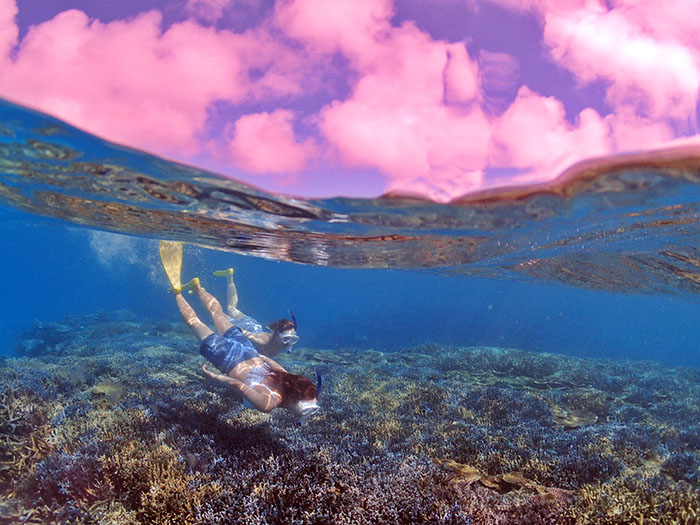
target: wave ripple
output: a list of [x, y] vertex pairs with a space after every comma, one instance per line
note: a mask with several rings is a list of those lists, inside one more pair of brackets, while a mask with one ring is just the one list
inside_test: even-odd
[[250, 254], [272, 259], [327, 266], [363, 268], [433, 268], [448, 274], [555, 281], [579, 287], [617, 291], [655, 293], [700, 293], [700, 149], [691, 147], [594, 160], [576, 165], [550, 184], [516, 188], [501, 188], [465, 196], [445, 205], [401, 195], [388, 195], [375, 199], [347, 199], [306, 200], [270, 194], [213, 173], [169, 161], [102, 140], [41, 113], [0, 101], [0, 206], [114, 232], [188, 242], [220, 250]]

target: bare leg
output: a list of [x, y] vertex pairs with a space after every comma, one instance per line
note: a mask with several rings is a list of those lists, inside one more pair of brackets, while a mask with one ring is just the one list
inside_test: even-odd
[[195, 289], [203, 305], [209, 313], [213, 321], [218, 333], [223, 335], [223, 333], [233, 326], [228, 316], [224, 313], [220, 303], [215, 297], [210, 294], [201, 286], [196, 286]]
[[192, 330], [201, 342], [208, 336], [214, 332], [198, 318], [195, 312], [182, 295], [180, 292], [174, 296], [181, 315], [184, 321]]
[[235, 319], [241, 319], [245, 315], [237, 309], [238, 301], [238, 294], [236, 286], [233, 279], [233, 275], [230, 274], [226, 276], [227, 278], [227, 312], [229, 316]]

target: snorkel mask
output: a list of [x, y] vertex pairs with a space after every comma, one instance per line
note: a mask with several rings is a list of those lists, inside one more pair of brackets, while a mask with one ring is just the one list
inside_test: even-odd
[[310, 401], [299, 401], [298, 403], [299, 413], [300, 417], [304, 418], [305, 416], [309, 416], [319, 411], [320, 407], [315, 399]]
[[[295, 334], [290, 331], [286, 331], [281, 333], [280, 331], [279, 336], [285, 346], [290, 346], [296, 344], [300, 338]], [[291, 348], [289, 348], [288, 351], [291, 352]]]
[[[286, 350], [288, 354], [292, 352], [293, 345], [299, 341], [299, 336], [294, 333], [293, 334], [291, 330], [287, 330], [283, 332], [279, 332], [279, 336], [285, 346]], [[291, 310], [289, 312], [294, 328], [294, 332], [298, 331], [297, 330], [297, 320], [295, 316]]]
[[316, 369], [316, 376], [317, 380], [316, 389], [317, 390], [316, 399], [305, 401], [299, 401], [297, 405], [298, 409], [298, 414], [300, 417], [300, 422], [306, 419], [306, 417], [314, 414], [321, 410], [321, 408], [318, 404], [318, 400], [320, 396], [322, 388], [322, 379], [320, 371]]

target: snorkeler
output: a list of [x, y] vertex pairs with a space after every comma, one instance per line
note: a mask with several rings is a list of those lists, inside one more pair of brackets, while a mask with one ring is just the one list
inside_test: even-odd
[[287, 408], [296, 415], [301, 416], [312, 414], [319, 410], [317, 388], [305, 377], [289, 373], [275, 361], [257, 351], [253, 342], [242, 333], [241, 329], [231, 323], [228, 316], [224, 313], [219, 301], [200, 286], [199, 279], [195, 278], [186, 286], [194, 290], [209, 313], [218, 333], [214, 332], [202, 322], [180, 292], [175, 291], [175, 299], [182, 318], [200, 340], [200, 353], [216, 366], [223, 374], [218, 374], [207, 369], [206, 364], [202, 367], [205, 374], [237, 391], [242, 395], [247, 406], [267, 413], [277, 407]]
[[296, 333], [297, 325], [295, 316], [290, 312], [292, 320], [282, 319], [266, 325], [271, 332], [266, 332], [258, 321], [238, 310], [238, 293], [233, 278], [233, 267], [225, 270], [214, 271], [215, 276], [225, 276], [227, 280], [227, 306], [226, 311], [232, 324], [240, 329], [243, 334], [251, 340], [260, 354], [272, 357], [284, 350], [291, 354], [293, 346], [300, 339]]
[[[243, 397], [245, 405], [267, 413], [277, 407], [286, 408], [296, 415], [305, 416], [317, 412], [320, 408], [317, 402], [321, 387], [321, 378], [317, 371], [317, 387], [305, 377], [289, 373], [275, 361], [259, 353], [253, 342], [244, 335], [240, 328], [236, 327], [224, 312], [218, 300], [201, 287], [199, 279], [195, 278], [186, 285], [179, 284], [182, 260], [182, 243], [161, 241], [160, 249], [163, 266], [171, 283], [177, 306], [183, 319], [200, 341], [200, 353], [216, 366], [222, 374], [210, 371], [204, 364], [202, 368], [205, 374], [237, 391]], [[214, 322], [216, 333], [200, 320], [181, 292], [186, 289], [195, 291]]]

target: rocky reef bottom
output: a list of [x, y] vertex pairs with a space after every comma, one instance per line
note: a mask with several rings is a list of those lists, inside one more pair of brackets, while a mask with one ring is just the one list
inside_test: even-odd
[[334, 524], [390, 523], [533, 524], [699, 523], [700, 514], [700, 369], [668, 368], [656, 363], [589, 359], [500, 348], [424, 346], [397, 352], [300, 348], [278, 359], [288, 370], [312, 377], [317, 368], [324, 374], [323, 412], [300, 424], [286, 410], [263, 414], [244, 408], [235, 394], [203, 376], [195, 339], [179, 324], [140, 322], [123, 312], [67, 319], [59, 324], [38, 324], [17, 343], [21, 357], [0, 360], [0, 523], [155, 524], [159, 523]]

